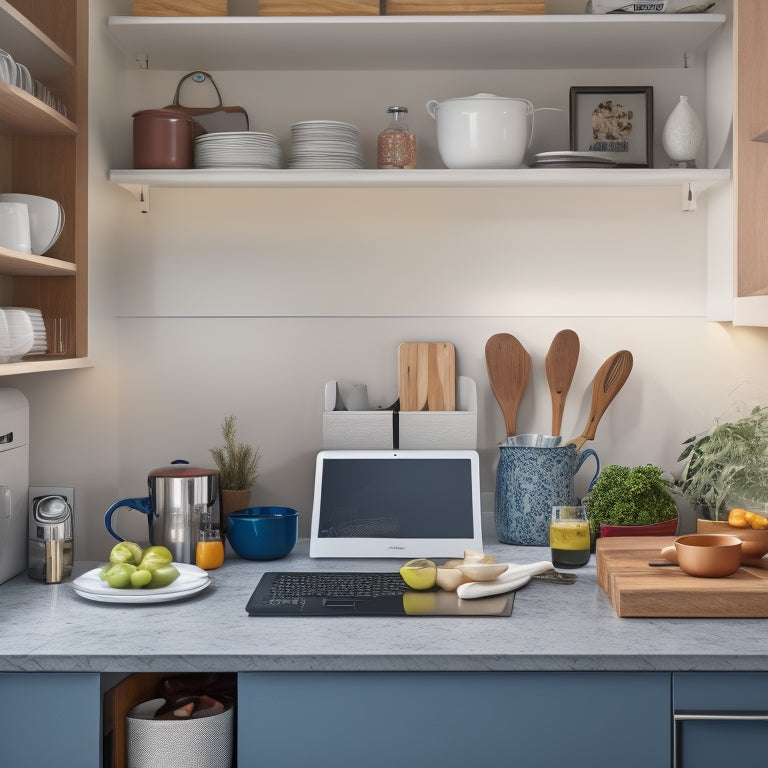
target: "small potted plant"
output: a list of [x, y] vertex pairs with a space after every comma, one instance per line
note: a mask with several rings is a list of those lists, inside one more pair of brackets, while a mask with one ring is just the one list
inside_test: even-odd
[[222, 426], [223, 445], [209, 450], [219, 471], [219, 484], [221, 503], [221, 532], [227, 532], [227, 517], [231, 512], [250, 507], [251, 489], [256, 482], [261, 456], [259, 449], [247, 444], [238, 442], [235, 416], [231, 415], [224, 419]]
[[677, 529], [678, 513], [676, 502], [672, 493], [673, 483], [663, 477], [663, 470], [651, 464], [631, 468], [619, 465], [611, 465], [603, 468], [596, 482], [584, 500], [593, 541], [600, 536], [635, 535], [674, 535]]
[[730, 509], [737, 507], [763, 511], [768, 498], [768, 407], [756, 406], [743, 418], [718, 424], [709, 432], [691, 437], [683, 443], [685, 447], [678, 460], [686, 462], [678, 483], [683, 497], [696, 508], [700, 509], [702, 516], [715, 521], [726, 520]]

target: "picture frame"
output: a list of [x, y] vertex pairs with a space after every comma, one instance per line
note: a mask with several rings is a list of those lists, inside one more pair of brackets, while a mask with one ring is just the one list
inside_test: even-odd
[[653, 168], [653, 86], [571, 86], [570, 91], [570, 151], [595, 152], [617, 162], [620, 168]]

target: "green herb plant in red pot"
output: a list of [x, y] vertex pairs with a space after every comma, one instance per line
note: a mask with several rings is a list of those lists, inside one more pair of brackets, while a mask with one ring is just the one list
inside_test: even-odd
[[672, 492], [673, 482], [663, 477], [663, 470], [651, 464], [631, 468], [619, 465], [610, 465], [603, 468], [594, 486], [584, 499], [593, 545], [598, 537], [619, 536], [652, 536], [675, 535], [678, 522], [678, 509]]

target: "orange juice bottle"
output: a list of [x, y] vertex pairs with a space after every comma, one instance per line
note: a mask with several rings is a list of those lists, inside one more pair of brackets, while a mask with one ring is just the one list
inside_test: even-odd
[[224, 544], [216, 530], [212, 529], [201, 530], [196, 550], [196, 563], [197, 567], [207, 570], [215, 569], [223, 565], [224, 559]]

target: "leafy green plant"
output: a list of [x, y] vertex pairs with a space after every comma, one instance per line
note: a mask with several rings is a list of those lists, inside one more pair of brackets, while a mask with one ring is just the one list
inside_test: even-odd
[[224, 445], [209, 450], [219, 470], [219, 483], [222, 490], [247, 490], [253, 487], [258, 476], [258, 469], [261, 456], [259, 449], [246, 444], [237, 442], [236, 418], [232, 414], [223, 421], [222, 430]]
[[643, 525], [661, 522], [673, 519], [679, 515], [672, 492], [673, 484], [662, 477], [664, 470], [651, 464], [632, 468], [619, 465], [610, 465], [603, 468], [594, 486], [586, 496], [584, 502], [593, 538], [598, 536], [601, 524], [612, 525]]
[[768, 407], [757, 406], [746, 416], [736, 421], [719, 424], [709, 432], [691, 437], [683, 443], [685, 447], [677, 461], [686, 461], [679, 483], [682, 495], [692, 504], [707, 508], [709, 514], [714, 520], [726, 519], [730, 507], [759, 506], [768, 501]]

